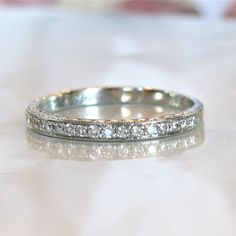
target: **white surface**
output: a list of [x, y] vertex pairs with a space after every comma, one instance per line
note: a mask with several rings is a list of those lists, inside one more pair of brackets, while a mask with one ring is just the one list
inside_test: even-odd
[[[236, 129], [235, 124], [236, 78], [236, 38], [235, 23], [206, 22], [189, 19], [144, 18], [121, 16], [87, 16], [76, 13], [53, 12], [49, 10], [35, 10], [27, 11], [0, 9], [0, 105], [1, 109], [0, 128], [0, 235], [9, 236], [40, 236], [77, 235], [81, 236], [132, 235], [144, 236], [148, 235], [215, 236], [236, 236], [236, 192], [235, 188], [236, 174]], [[30, 148], [26, 139], [24, 120], [24, 110], [28, 102], [38, 96], [67, 88], [103, 84], [125, 85], [147, 85], [181, 92], [200, 98], [205, 103], [205, 140], [202, 145], [171, 157], [155, 157], [133, 160], [83, 162], [70, 160], [55, 160], [44, 152]]]

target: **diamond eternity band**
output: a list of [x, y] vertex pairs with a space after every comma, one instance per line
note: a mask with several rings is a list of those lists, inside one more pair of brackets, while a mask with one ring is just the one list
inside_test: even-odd
[[[203, 115], [203, 105], [199, 100], [176, 93], [157, 89], [145, 88], [121, 87], [105, 87], [101, 88], [86, 88], [66, 91], [49, 95], [38, 99], [29, 104], [26, 110], [26, 119], [28, 128], [39, 134], [53, 137], [79, 140], [98, 141], [121, 141], [144, 140], [160, 138], [180, 134], [193, 129], [202, 123]], [[117, 106], [122, 107], [129, 111], [128, 106], [141, 106], [148, 108], [151, 107], [156, 109], [157, 113], [149, 116], [144, 115], [140, 117], [124, 116], [117, 118], [103, 118], [98, 117], [95, 108], [108, 107], [108, 111], [113, 109], [113, 114]], [[76, 109], [79, 111], [85, 111], [90, 115], [84, 116], [81, 112], [75, 117], [70, 114]]]

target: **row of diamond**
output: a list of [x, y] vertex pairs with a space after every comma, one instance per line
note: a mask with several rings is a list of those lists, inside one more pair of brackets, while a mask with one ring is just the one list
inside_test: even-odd
[[183, 118], [154, 122], [142, 122], [123, 124], [109, 123], [111, 124], [102, 124], [98, 123], [92, 124], [81, 124], [69, 122], [61, 121], [52, 121], [37, 117], [27, 112], [27, 123], [29, 128], [39, 133], [51, 136], [58, 137], [68, 137], [76, 139], [93, 140], [130, 140], [151, 139], [159, 137], [164, 137], [172, 134], [176, 134], [184, 132], [185, 130], [192, 129], [200, 123], [200, 117], [196, 114]]
[[27, 132], [27, 139], [30, 145], [34, 148], [38, 150], [42, 150], [48, 153], [52, 158], [60, 159], [64, 159], [97, 160], [108, 160], [121, 159], [140, 158], [144, 158], [152, 156], [166, 156], [170, 157], [172, 154], [182, 152], [190, 148], [192, 148], [201, 144], [204, 138], [202, 126], [200, 127], [193, 131], [194, 132], [189, 132], [183, 135], [179, 135], [169, 139], [159, 139], [146, 141], [136, 142], [124, 142], [120, 143], [112, 142], [76, 142], [52, 138], [39, 135], [35, 134], [31, 132]]

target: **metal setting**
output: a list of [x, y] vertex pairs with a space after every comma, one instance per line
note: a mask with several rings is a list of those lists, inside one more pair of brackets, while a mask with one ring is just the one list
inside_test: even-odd
[[[106, 87], [104, 88], [87, 88], [67, 91], [46, 96], [38, 99], [30, 104], [26, 110], [26, 118], [28, 128], [37, 133], [48, 136], [60, 138], [94, 141], [122, 141], [143, 140], [160, 138], [180, 134], [193, 129], [197, 126], [202, 123], [203, 105], [199, 100], [171, 92], [156, 89], [124, 87]], [[69, 113], [75, 108], [82, 111], [84, 108], [99, 107], [105, 107], [126, 106], [128, 105], [137, 106], [141, 105], [145, 107], [152, 106], [165, 111], [153, 116], [140, 118], [132, 117], [115, 119], [111, 118], [107, 119], [93, 117], [94, 113], [90, 111], [89, 118], [83, 117], [76, 117], [60, 114], [65, 111]]]

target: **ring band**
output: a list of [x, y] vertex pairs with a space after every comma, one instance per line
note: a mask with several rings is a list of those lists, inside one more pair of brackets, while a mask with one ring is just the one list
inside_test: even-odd
[[[203, 105], [199, 100], [176, 93], [162, 90], [146, 88], [120, 87], [106, 87], [102, 88], [88, 88], [66, 91], [39, 98], [31, 103], [26, 110], [26, 118], [28, 128], [37, 133], [53, 137], [79, 140], [100, 141], [122, 141], [143, 140], [160, 138], [179, 134], [193, 129], [197, 126], [202, 123], [203, 115]], [[91, 107], [118, 106], [134, 105], [135, 106], [142, 105], [147, 107], [152, 106], [169, 111], [148, 117], [136, 118], [130, 118], [108, 119], [94, 118], [90, 116], [89, 118], [83, 117], [71, 117], [67, 115], [61, 115], [61, 111], [69, 111], [75, 108], [82, 109]]]

